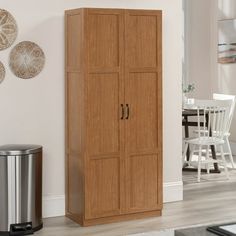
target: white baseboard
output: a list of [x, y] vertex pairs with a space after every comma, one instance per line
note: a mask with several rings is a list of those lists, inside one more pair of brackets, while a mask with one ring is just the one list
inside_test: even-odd
[[[65, 196], [63, 195], [54, 195], [50, 196], [44, 196], [43, 199], [43, 217], [46, 218], [52, 217], [63, 216], [65, 215]], [[180, 182], [174, 182], [164, 183], [163, 188], [163, 195], [164, 203], [170, 202], [179, 201], [183, 200], [183, 185], [182, 181], [178, 181]]]
[[64, 216], [65, 214], [65, 196], [63, 195], [54, 195], [50, 196], [44, 196], [43, 199], [43, 218], [53, 217], [60, 216]]
[[172, 182], [164, 183], [163, 188], [163, 202], [165, 203], [169, 202], [182, 201], [183, 199], [183, 182], [181, 181], [177, 181], [179, 182]]
[[236, 155], [236, 142], [234, 142], [230, 141], [230, 145], [231, 149], [233, 155]]

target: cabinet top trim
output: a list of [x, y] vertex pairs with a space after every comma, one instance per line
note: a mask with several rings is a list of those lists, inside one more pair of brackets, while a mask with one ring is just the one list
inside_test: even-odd
[[65, 14], [73, 14], [78, 13], [82, 11], [107, 11], [105, 12], [110, 11], [120, 11], [121, 14], [124, 10], [125, 11], [132, 13], [130, 12], [136, 12], [136, 13], [140, 12], [144, 12], [144, 11], [148, 13], [148, 14], [152, 14], [156, 15], [157, 13], [160, 14], [162, 13], [162, 10], [158, 9], [131, 9], [115, 8], [79, 8], [75, 9], [71, 9], [65, 10]]

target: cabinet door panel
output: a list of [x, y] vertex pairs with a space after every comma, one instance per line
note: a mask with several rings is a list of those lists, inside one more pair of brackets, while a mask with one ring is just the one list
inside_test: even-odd
[[126, 150], [126, 175], [128, 180], [127, 183], [127, 204], [128, 211], [134, 212], [137, 211], [142, 211], [160, 208], [161, 199], [160, 195], [161, 191], [158, 187], [161, 179], [160, 175], [161, 173], [161, 155], [158, 144], [159, 144], [158, 129], [159, 118], [157, 98], [158, 98], [157, 73], [130, 73], [127, 81], [126, 82], [126, 98], [129, 102], [130, 112], [129, 118], [126, 122], [126, 144], [125, 148]]
[[129, 179], [128, 183], [129, 195], [128, 202], [129, 210], [133, 212], [139, 211], [156, 209], [159, 200], [157, 195], [158, 189], [158, 177], [157, 173], [158, 165], [158, 159], [156, 154], [153, 155], [135, 154], [134, 155], [130, 155], [127, 161], [127, 170], [129, 174]]
[[126, 143], [125, 147], [126, 159], [126, 176], [127, 180], [126, 189], [126, 208], [128, 212], [139, 212], [158, 209], [161, 209], [162, 197], [162, 132], [161, 79], [161, 13], [157, 11], [137, 11], [127, 10], [125, 18], [125, 84], [125, 100], [129, 107], [129, 119], [126, 120], [125, 128], [126, 134]]
[[125, 53], [126, 65], [130, 68], [158, 68], [161, 63], [161, 50], [160, 52], [161, 44], [161, 11], [142, 11], [126, 10], [125, 25], [125, 30], [126, 34], [125, 39]]
[[120, 156], [122, 152], [121, 148], [120, 135], [119, 99], [119, 78], [118, 74], [90, 74], [88, 85], [88, 108], [89, 112], [88, 117], [88, 128], [87, 126], [88, 134], [88, 155], [89, 159], [87, 163], [88, 182], [87, 189], [88, 195], [87, 199], [88, 213], [87, 218], [95, 218], [99, 216], [110, 216], [119, 214], [120, 206]]
[[115, 11], [89, 10], [88, 13], [89, 14], [88, 21], [88, 43], [89, 47], [88, 58], [88, 63], [90, 68], [110, 68], [119, 67], [121, 62], [120, 59], [121, 52], [120, 47], [122, 42], [120, 37], [123, 32], [120, 32], [121, 27], [124, 27], [121, 25], [122, 17], [120, 10]]
[[119, 164], [119, 157], [115, 157], [111, 158], [102, 158], [94, 159], [90, 160], [90, 166], [88, 174], [88, 179], [89, 183], [88, 191], [89, 193], [86, 200], [88, 201], [89, 209], [87, 213], [87, 218], [94, 218], [99, 217], [116, 215], [120, 213], [120, 190], [119, 181], [120, 177]]
[[89, 78], [88, 87], [88, 108], [89, 112], [88, 119], [88, 147], [89, 155], [101, 155], [115, 153], [119, 153], [120, 147], [120, 137], [119, 128], [120, 124], [119, 113], [119, 78], [118, 74], [90, 74]]
[[129, 73], [129, 76], [126, 82], [126, 99], [129, 105], [130, 112], [130, 116], [127, 125], [128, 131], [130, 131], [128, 140], [125, 142], [128, 144], [128, 148], [130, 152], [135, 153], [141, 151], [157, 151], [158, 139], [158, 132], [157, 134], [158, 126], [158, 121], [157, 90], [157, 73]]
[[121, 10], [88, 9], [86, 22], [87, 56], [86, 78], [87, 88], [87, 135], [86, 180], [86, 200], [86, 218], [89, 219], [108, 216], [117, 215], [122, 211], [122, 204], [124, 196], [123, 178], [124, 174], [122, 165], [124, 156], [124, 124], [121, 119], [121, 106], [124, 102], [124, 64], [123, 60], [124, 42], [124, 26], [123, 22], [124, 16]]

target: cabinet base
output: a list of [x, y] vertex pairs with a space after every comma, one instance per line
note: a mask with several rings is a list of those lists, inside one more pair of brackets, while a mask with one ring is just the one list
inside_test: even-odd
[[150, 217], [161, 216], [162, 215], [162, 211], [160, 210], [155, 210], [157, 211], [152, 211], [137, 213], [120, 215], [116, 216], [103, 217], [94, 219], [81, 219], [83, 218], [79, 216], [75, 216], [71, 214], [67, 213], [66, 216], [75, 222], [81, 225], [82, 226], [89, 226], [102, 224], [111, 223], [122, 221], [139, 219], [144, 218]]

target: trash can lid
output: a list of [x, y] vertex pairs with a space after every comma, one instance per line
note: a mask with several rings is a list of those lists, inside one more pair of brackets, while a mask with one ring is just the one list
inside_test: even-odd
[[36, 153], [42, 152], [42, 146], [38, 145], [24, 144], [7, 144], [9, 145], [4, 145], [0, 146], [0, 156], [3, 155], [13, 156], [18, 155], [24, 155]]

